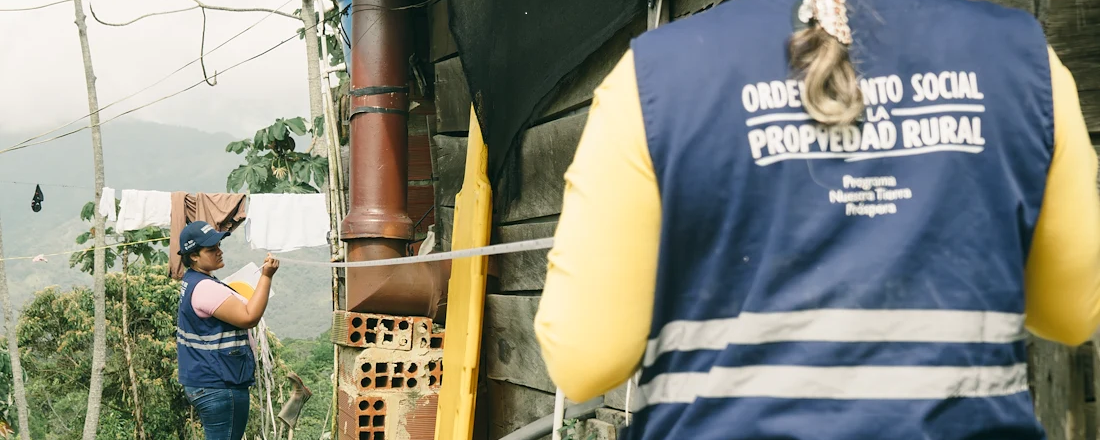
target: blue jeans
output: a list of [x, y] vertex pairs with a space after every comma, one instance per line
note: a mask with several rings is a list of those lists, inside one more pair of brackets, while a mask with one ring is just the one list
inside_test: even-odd
[[206, 440], [239, 440], [243, 437], [248, 420], [250, 397], [248, 389], [205, 388], [189, 387], [185, 386], [184, 389], [187, 400], [197, 411], [203, 426]]

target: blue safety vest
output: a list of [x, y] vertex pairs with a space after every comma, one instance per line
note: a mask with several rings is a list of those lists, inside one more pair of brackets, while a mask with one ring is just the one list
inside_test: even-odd
[[229, 324], [214, 317], [202, 318], [197, 315], [192, 306], [192, 293], [200, 281], [209, 280], [223, 284], [215, 278], [193, 270], [188, 270], [183, 277], [178, 315], [177, 342], [179, 382], [184, 386], [218, 388], [247, 388], [253, 384], [256, 360], [249, 343], [247, 330]]
[[867, 111], [855, 126], [829, 128], [817, 125], [802, 109], [803, 86], [789, 70], [786, 45], [794, 29], [796, 0], [732, 0], [700, 15], [643, 34], [632, 45], [648, 144], [659, 187], [663, 212], [654, 314], [638, 390], [646, 401], [627, 434], [629, 439], [789, 439], [794, 440], [1043, 439], [1028, 392], [1024, 321], [1024, 268], [1043, 195], [1053, 148], [1053, 111], [1048, 50], [1040, 24], [1025, 12], [973, 0], [849, 0], [853, 60], [859, 72]]

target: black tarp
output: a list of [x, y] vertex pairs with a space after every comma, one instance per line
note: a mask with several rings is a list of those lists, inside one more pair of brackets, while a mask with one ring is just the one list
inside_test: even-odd
[[646, 9], [646, 0], [450, 0], [448, 7], [450, 29], [456, 42], [469, 88], [489, 151], [489, 177], [495, 192], [495, 200], [505, 203], [519, 195], [519, 143], [521, 135], [550, 104], [562, 79], [617, 32]]

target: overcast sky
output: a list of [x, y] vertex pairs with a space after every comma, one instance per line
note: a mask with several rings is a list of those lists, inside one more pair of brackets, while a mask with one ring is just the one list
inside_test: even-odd
[[[88, 113], [83, 65], [72, 2], [28, 12], [0, 12], [0, 106], [0, 132], [42, 132]], [[196, 128], [208, 132], [224, 132], [243, 137], [281, 117], [309, 116], [304, 43], [296, 38], [269, 53], [218, 76], [216, 87], [202, 86], [123, 117]], [[108, 22], [123, 22], [151, 12], [181, 9], [195, 5], [191, 0], [84, 0], [100, 105], [107, 105], [151, 84], [199, 56], [202, 15], [198, 9], [175, 14], [150, 17], [124, 27], [107, 27], [93, 20], [88, 8], [94, 7], [99, 18]], [[205, 58], [208, 73], [220, 72], [293, 36], [301, 22], [274, 14]], [[264, 17], [267, 13], [207, 11], [206, 49], [208, 51]], [[157, 86], [104, 111], [107, 118], [202, 81], [202, 70], [197, 62]], [[300, 0], [205, 0], [210, 5], [278, 8], [289, 13], [300, 7]], [[57, 0], [0, 0], [0, 10], [43, 5]]]

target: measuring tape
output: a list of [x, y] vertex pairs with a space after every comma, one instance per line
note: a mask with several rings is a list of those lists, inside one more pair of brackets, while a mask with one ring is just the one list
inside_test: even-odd
[[357, 267], [375, 267], [447, 260], [470, 257], [505, 254], [529, 251], [548, 249], [554, 245], [554, 237], [499, 244], [483, 247], [416, 256], [378, 260], [354, 262], [323, 262], [289, 259], [279, 259], [281, 263], [314, 266], [352, 268]]

